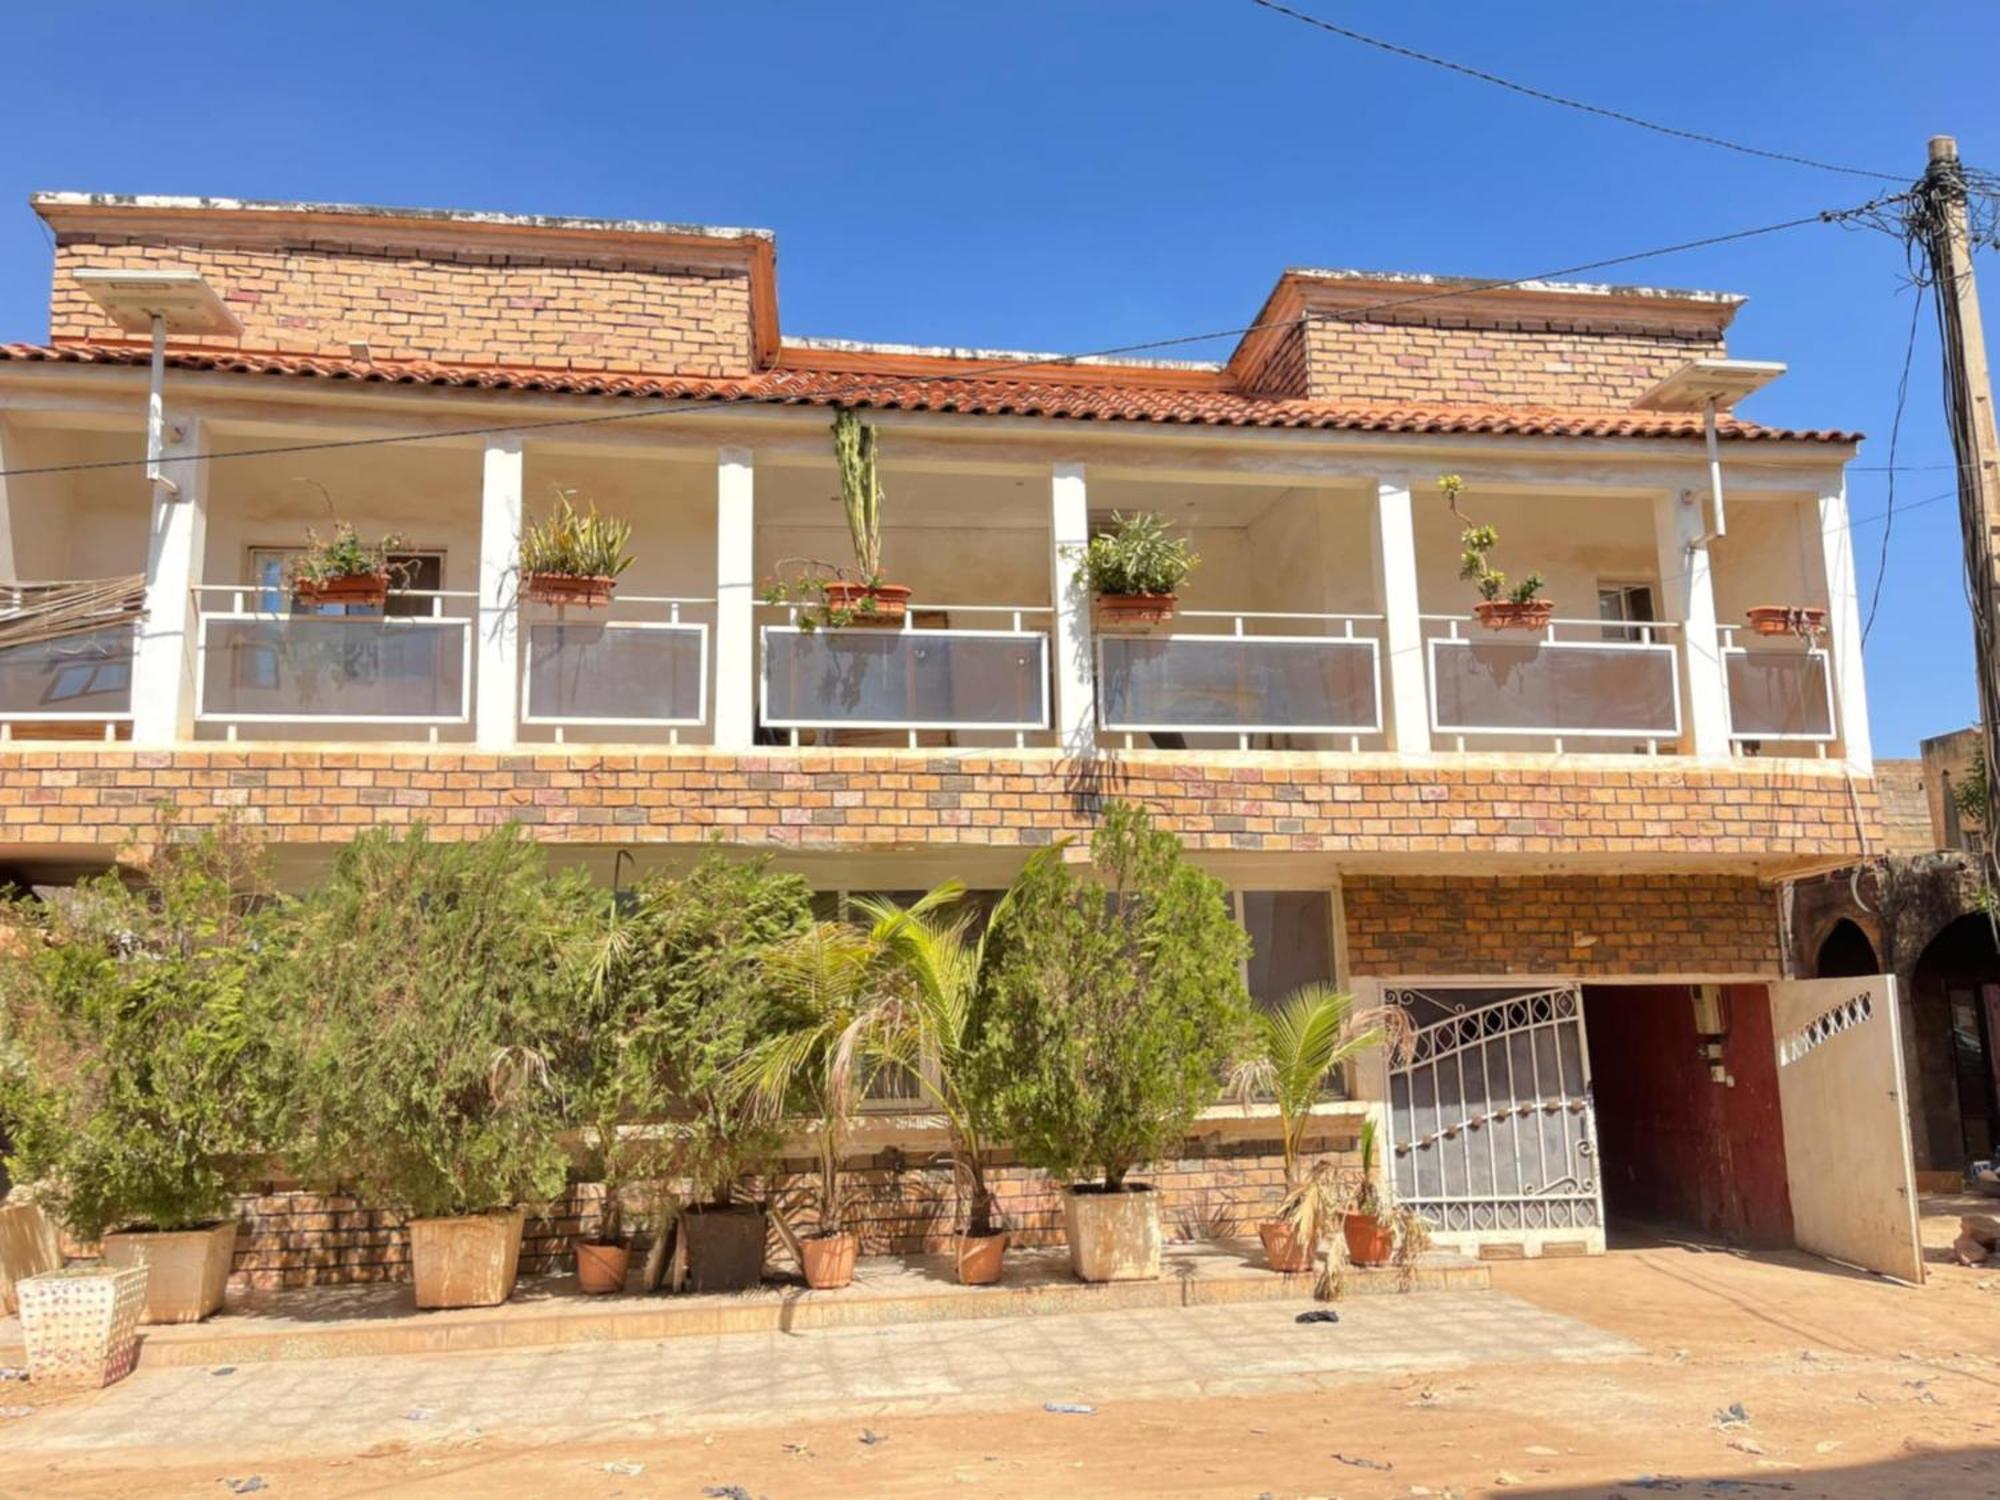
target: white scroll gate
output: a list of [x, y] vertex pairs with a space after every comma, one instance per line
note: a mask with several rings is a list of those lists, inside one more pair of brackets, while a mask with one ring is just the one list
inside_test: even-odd
[[1409, 984], [1387, 980], [1380, 998], [1407, 1010], [1418, 1027], [1410, 1060], [1388, 1069], [1389, 1169], [1398, 1200], [1422, 1214], [1442, 1243], [1561, 1240], [1602, 1251], [1604, 1221], [1581, 987], [1573, 982], [1534, 981]]
[[1917, 1283], [1924, 1278], [1894, 977], [1884, 976], [1780, 982], [1769, 985], [1794, 1236], [1799, 1248], [1840, 1262]]

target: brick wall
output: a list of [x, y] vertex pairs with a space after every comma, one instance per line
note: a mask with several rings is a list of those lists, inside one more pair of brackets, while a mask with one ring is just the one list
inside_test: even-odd
[[80, 268], [200, 270], [245, 327], [241, 339], [176, 339], [179, 344], [350, 357], [350, 342], [365, 342], [375, 358], [726, 376], [747, 373], [752, 363], [750, 283], [746, 268], [623, 258], [617, 249], [598, 257], [526, 251], [444, 257], [328, 240], [269, 248], [64, 234], [57, 245], [50, 309], [51, 337], [56, 340], [126, 340], [74, 278]]
[[[1142, 802], [1195, 849], [1365, 855], [1525, 855], [1738, 856], [1776, 862], [1849, 858], [1861, 846], [1847, 784], [1836, 770], [1607, 768], [1397, 764], [1374, 758], [1120, 755], [1083, 768], [1047, 750], [940, 756], [932, 752], [725, 754], [697, 749], [497, 755], [460, 750], [148, 749], [106, 747], [0, 751], [0, 846], [25, 855], [115, 846], [152, 835], [156, 804], [171, 798], [191, 824], [235, 816], [288, 845], [347, 841], [365, 827], [426, 822], [447, 838], [518, 819], [543, 840], [603, 844], [697, 843], [717, 837], [752, 846], [887, 848], [923, 843], [1020, 848], [1090, 831], [1097, 808], [1110, 796]], [[1860, 783], [1859, 817], [1876, 838], [1874, 790]]]
[[1366, 976], [1534, 973], [1609, 976], [1703, 973], [1779, 975], [1776, 894], [1752, 878], [1715, 875], [1642, 875], [1481, 877], [1448, 878], [1352, 876], [1342, 882], [1351, 972]]

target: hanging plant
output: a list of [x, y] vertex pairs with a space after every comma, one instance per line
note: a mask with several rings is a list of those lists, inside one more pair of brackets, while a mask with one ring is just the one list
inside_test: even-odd
[[802, 628], [897, 624], [904, 620], [912, 590], [881, 580], [881, 514], [884, 495], [879, 477], [877, 429], [846, 408], [837, 411], [831, 430], [841, 489], [840, 498], [855, 558], [852, 568], [809, 557], [783, 560], [762, 594], [765, 604], [806, 604], [810, 608], [799, 617]]
[[1459, 578], [1474, 584], [1481, 598], [1473, 611], [1488, 629], [1539, 629], [1546, 626], [1554, 611], [1554, 601], [1539, 597], [1544, 581], [1540, 574], [1531, 572], [1510, 588], [1506, 573], [1492, 567], [1488, 556], [1499, 541], [1496, 528], [1470, 523], [1457, 504], [1463, 488], [1463, 479], [1454, 473], [1440, 476], [1437, 483], [1455, 517], [1464, 523], [1460, 538], [1462, 549]]
[[634, 530], [629, 522], [600, 516], [593, 501], [586, 512], [579, 512], [574, 505], [575, 490], [557, 489], [555, 506], [541, 522], [530, 525], [523, 533], [520, 554], [523, 596], [537, 602], [591, 606], [609, 604], [618, 578], [634, 560], [628, 549]]
[[283, 576], [297, 601], [309, 605], [383, 605], [390, 586], [406, 584], [411, 564], [392, 564], [389, 552], [406, 545], [401, 534], [387, 533], [374, 543], [364, 542], [351, 522], [337, 521], [328, 539], [308, 528], [306, 549], [286, 562]]
[[1083, 550], [1077, 575], [1096, 596], [1099, 613], [1110, 621], [1124, 624], [1161, 623], [1171, 618], [1177, 607], [1177, 590], [1201, 560], [1185, 538], [1170, 537], [1165, 519], [1153, 511], [1126, 515], [1114, 512], [1112, 529], [1092, 538]]
[[1808, 639], [1819, 636], [1826, 630], [1827, 611], [1821, 607], [1796, 605], [1758, 605], [1747, 610], [1746, 618], [1754, 633], [1766, 636], [1792, 635]]

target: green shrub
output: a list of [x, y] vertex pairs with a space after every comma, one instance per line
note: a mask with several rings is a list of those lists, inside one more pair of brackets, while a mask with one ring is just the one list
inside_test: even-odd
[[142, 882], [129, 883], [116, 872], [86, 880], [44, 904], [30, 898], [10, 901], [0, 919], [9, 931], [0, 948], [0, 1109], [13, 1147], [8, 1166], [15, 1179], [39, 1183], [42, 1201], [83, 1240], [126, 1226], [176, 1231], [215, 1221], [229, 1214], [232, 1170], [265, 1144], [273, 1084], [267, 987], [260, 982], [273, 921], [257, 845], [233, 827], [184, 839], [169, 818]]
[[1165, 520], [1155, 513], [1145, 512], [1128, 515], [1113, 513], [1113, 529], [1090, 539], [1084, 550], [1080, 570], [1088, 589], [1094, 593], [1116, 595], [1158, 595], [1174, 593], [1200, 561], [1185, 538], [1170, 538]]
[[520, 571], [572, 577], [619, 577], [634, 560], [629, 548], [633, 533], [631, 522], [600, 516], [593, 501], [585, 512], [578, 512], [573, 503], [574, 490], [558, 490], [554, 507], [542, 521], [530, 524], [523, 533], [520, 552]]
[[469, 843], [434, 843], [420, 827], [401, 837], [387, 831], [368, 831], [341, 853], [330, 876], [299, 903], [281, 973], [297, 1165], [310, 1180], [353, 1183], [363, 1196], [415, 1217], [442, 1217], [547, 1201], [562, 1191], [569, 1159], [560, 1134], [567, 1120], [563, 1071], [581, 1040], [586, 982], [581, 959], [603, 898], [580, 872], [551, 878], [540, 849], [509, 826]]
[[1231, 915], [1223, 885], [1185, 862], [1179, 841], [1130, 804], [1113, 803], [1092, 845], [1093, 874], [1080, 874], [1053, 848], [1034, 856], [1011, 891], [990, 943], [981, 1088], [990, 1092], [1001, 1127], [1024, 1161], [1068, 1181], [1099, 1175], [1110, 1189], [1180, 1141], [1200, 1111], [1218, 1099], [1223, 1069], [1244, 1050], [1249, 1005], [1240, 970], [1249, 941]]

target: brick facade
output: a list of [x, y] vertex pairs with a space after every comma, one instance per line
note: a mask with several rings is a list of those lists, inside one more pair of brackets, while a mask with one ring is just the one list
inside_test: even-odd
[[1420, 856], [1511, 855], [1727, 857], [1781, 866], [1851, 857], [1876, 833], [1874, 790], [1864, 781], [1854, 797], [1837, 769], [1400, 765], [1370, 757], [1108, 755], [1085, 767], [1049, 751], [724, 754], [694, 749], [607, 753], [589, 750], [499, 755], [466, 751], [102, 747], [0, 752], [0, 847], [113, 846], [150, 836], [158, 803], [172, 799], [192, 824], [234, 816], [285, 844], [342, 843], [366, 827], [427, 822], [447, 838], [518, 820], [544, 840], [579, 843], [696, 843], [717, 837], [752, 845], [887, 849], [943, 841], [970, 847], [1022, 847], [1087, 833], [1103, 800], [1138, 800], [1197, 850]]
[[1358, 976], [1536, 973], [1624, 977], [1660, 974], [1780, 974], [1776, 893], [1752, 878], [1717, 875], [1615, 875], [1475, 877], [1349, 876], [1342, 881], [1350, 970]]

